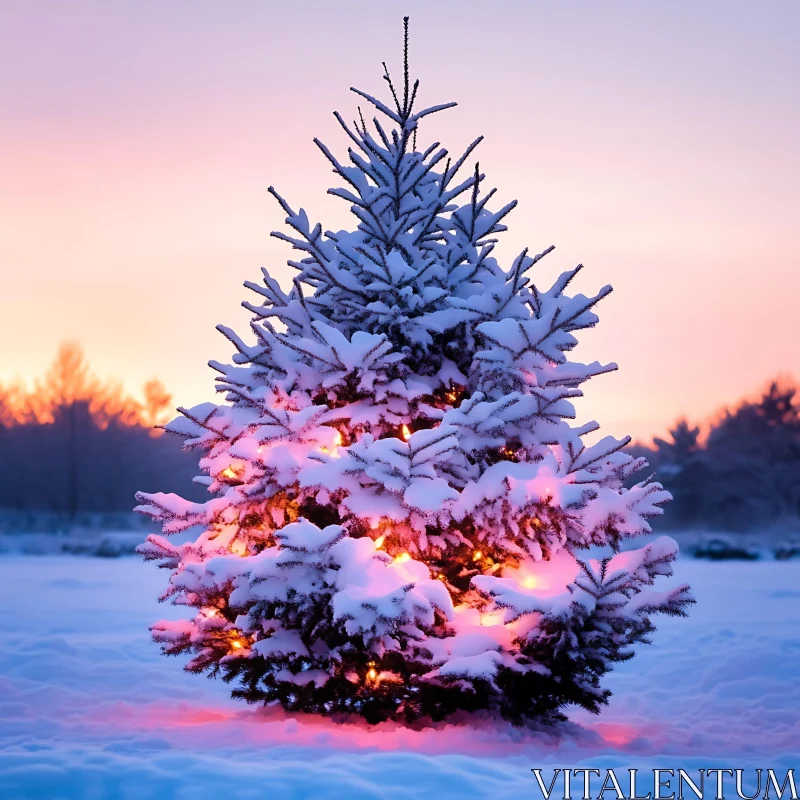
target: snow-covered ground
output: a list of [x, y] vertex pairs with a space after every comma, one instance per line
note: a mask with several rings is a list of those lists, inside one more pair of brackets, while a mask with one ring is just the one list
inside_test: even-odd
[[162, 658], [149, 639], [147, 624], [165, 615], [155, 600], [165, 576], [134, 559], [7, 555], [0, 557], [0, 792], [1, 798], [343, 798], [541, 798], [531, 767], [662, 768], [798, 768], [800, 759], [800, 577], [797, 562], [708, 562], [683, 559], [678, 562], [677, 579], [690, 581], [698, 601], [688, 620], [662, 620], [654, 643], [606, 679], [615, 696], [599, 718], [580, 712], [571, 713], [572, 724], [559, 733], [522, 733], [506, 726], [447, 726], [419, 731], [390, 727], [345, 726], [251, 708], [229, 699], [226, 685], [184, 673], [178, 660]]

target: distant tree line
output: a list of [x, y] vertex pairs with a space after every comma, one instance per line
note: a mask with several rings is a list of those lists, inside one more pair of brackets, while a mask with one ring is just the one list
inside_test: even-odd
[[[79, 513], [131, 512], [136, 490], [160, 490], [192, 493], [192, 477], [197, 474], [196, 457], [181, 450], [181, 442], [153, 427], [166, 421], [170, 415], [171, 397], [160, 382], [154, 379], [145, 384], [142, 402], [126, 394], [120, 385], [101, 381], [91, 372], [79, 344], [65, 343], [45, 376], [29, 390], [19, 384], [0, 386], [0, 510], [15, 512], [49, 513], [72, 525]], [[202, 487], [195, 487], [193, 496], [202, 497]]]
[[[0, 385], [0, 511], [48, 513], [71, 525], [79, 514], [130, 512], [136, 490], [176, 492], [198, 500], [204, 497], [204, 488], [191, 482], [198, 471], [195, 455], [181, 450], [181, 441], [155, 428], [171, 417], [171, 397], [160, 382], [152, 379], [144, 387], [142, 401], [127, 395], [120, 385], [101, 381], [91, 372], [79, 344], [64, 343], [46, 375], [29, 390], [19, 384]], [[773, 381], [760, 397], [724, 411], [702, 438], [700, 427], [681, 419], [664, 439], [654, 438], [652, 446], [637, 444], [629, 450], [647, 457], [660, 480], [675, 498], [667, 507], [663, 526], [725, 530], [754, 530], [783, 524], [800, 525], [800, 405], [796, 386], [786, 381]]]
[[674, 495], [674, 501], [666, 506], [664, 523], [680, 528], [704, 528], [722, 531], [749, 531], [788, 525], [794, 527], [800, 526], [800, 410], [796, 386], [787, 381], [773, 381], [758, 399], [742, 402], [734, 408], [725, 410], [711, 426], [706, 437], [701, 439], [700, 428], [680, 420], [665, 439], [655, 438], [652, 446], [630, 448], [647, 457], [662, 483]]

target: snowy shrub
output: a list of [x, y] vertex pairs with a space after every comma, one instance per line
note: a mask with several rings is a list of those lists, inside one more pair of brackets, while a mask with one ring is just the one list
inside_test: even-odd
[[416, 110], [418, 82], [410, 83], [407, 76], [399, 90], [388, 77], [390, 104], [354, 89], [381, 114], [369, 125], [337, 118], [352, 144], [343, 162], [317, 141], [342, 184], [329, 191], [349, 204], [357, 222], [351, 231], [325, 231], [275, 192], [290, 232], [273, 234], [301, 253], [288, 292], [264, 269], [262, 284], [248, 283], [260, 302], [244, 304], [253, 314], [250, 341], [220, 327], [237, 351], [229, 364], [212, 362], [225, 403], [186, 409], [166, 428], [202, 454], [201, 464], [210, 499], [193, 503], [171, 494], [140, 494], [140, 511], [161, 522], [165, 536], [199, 525], [197, 540], [175, 546], [162, 536], [150, 536], [139, 552], [172, 571], [164, 597], [195, 609], [193, 620], [156, 623], [152, 633], [168, 654], [190, 653], [189, 671], [214, 673], [235, 684], [234, 696], [326, 715], [359, 714], [370, 720], [440, 718], [453, 711], [486, 709], [516, 721], [560, 719], [559, 709], [573, 703], [596, 712], [609, 696], [599, 682], [612, 663], [632, 657], [634, 643], [647, 641], [655, 613], [682, 614], [692, 599], [686, 587], [654, 589], [656, 578], [670, 575], [678, 547], [667, 537], [621, 553], [622, 541], [651, 532], [647, 521], [669, 497], [658, 483], [626, 481], [647, 464], [621, 452], [628, 441], [607, 437], [590, 446], [583, 443], [597, 423], [575, 426], [573, 402], [587, 379], [616, 369], [615, 365], [569, 361], [578, 331], [596, 324], [595, 306], [612, 288], [588, 296], [567, 292], [580, 267], [564, 272], [549, 289], [536, 287], [528, 273], [553, 247], [533, 256], [524, 251], [505, 269], [492, 254], [513, 202], [492, 212], [480, 169], [458, 178], [480, 138], [455, 160], [439, 144], [415, 148], [420, 122], [453, 103]]

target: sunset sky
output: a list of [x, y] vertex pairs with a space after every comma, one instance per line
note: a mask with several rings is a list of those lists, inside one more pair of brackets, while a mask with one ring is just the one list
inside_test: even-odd
[[340, 153], [347, 145], [330, 112], [357, 113], [352, 85], [384, 96], [381, 60], [399, 77], [403, 12], [411, 15], [412, 74], [421, 79], [420, 99], [425, 105], [454, 100], [460, 105], [422, 125], [419, 144], [438, 139], [456, 154], [478, 134], [486, 135], [477, 157], [502, 202], [519, 199], [499, 254], [507, 264], [524, 245], [536, 251], [555, 243], [540, 272], [542, 284], [579, 261], [587, 265], [576, 288], [587, 294], [609, 282], [616, 290], [600, 307], [601, 322], [576, 351], [584, 360], [617, 361], [620, 372], [593, 380], [579, 406], [580, 419], [597, 419], [608, 432], [645, 438], [661, 432], [682, 413], [700, 421], [778, 373], [800, 375], [800, 79], [800, 3], [794, 2], [465, 2], [217, 2], [193, 0], [64, 3], [6, 0], [0, 12], [0, 383], [41, 375], [63, 339], [79, 339], [96, 371], [136, 389], [150, 376], [160, 376], [182, 406], [213, 398], [213, 374], [205, 362], [231, 355], [216, 323], [247, 329], [243, 280], [257, 280], [264, 265], [284, 284], [290, 276], [287, 247], [268, 236], [283, 216], [266, 189], [271, 184], [331, 230], [352, 224], [346, 204], [325, 194], [333, 176], [311, 140], [316, 135]]

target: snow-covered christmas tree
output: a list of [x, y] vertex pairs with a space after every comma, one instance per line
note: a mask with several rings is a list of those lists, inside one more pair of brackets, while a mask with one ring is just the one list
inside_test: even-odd
[[651, 531], [647, 521], [670, 496], [657, 482], [628, 480], [647, 464], [623, 452], [627, 441], [607, 437], [588, 447], [582, 440], [597, 424], [571, 425], [580, 384], [617, 366], [567, 360], [577, 331], [596, 325], [595, 306], [612, 288], [588, 296], [566, 293], [580, 267], [565, 272], [547, 290], [536, 286], [529, 273], [552, 247], [533, 257], [525, 251], [504, 269], [492, 253], [514, 201], [493, 212], [479, 166], [460, 176], [480, 138], [455, 160], [438, 143], [417, 150], [419, 122], [453, 102], [417, 110], [418, 82], [409, 82], [407, 19], [403, 79], [397, 86], [386, 72], [388, 103], [354, 89], [381, 116], [349, 125], [335, 115], [352, 144], [344, 161], [316, 140], [342, 184], [329, 192], [348, 202], [355, 217], [354, 230], [324, 231], [274, 191], [291, 233], [274, 233], [302, 254], [289, 292], [263, 269], [263, 284], [247, 283], [259, 302], [243, 304], [253, 313], [250, 342], [220, 326], [236, 350], [231, 364], [212, 362], [225, 403], [178, 410], [183, 415], [166, 427], [198, 451], [210, 499], [198, 504], [171, 494], [140, 494], [138, 510], [161, 522], [166, 535], [199, 528], [196, 540], [178, 545], [153, 534], [138, 551], [172, 571], [164, 598], [196, 610], [191, 620], [157, 622], [151, 630], [167, 654], [192, 654], [186, 668], [235, 682], [234, 697], [328, 715], [359, 714], [368, 720], [441, 718], [453, 711], [485, 709], [517, 722], [558, 719], [562, 708], [573, 703], [596, 712], [610, 695], [599, 683], [614, 662], [631, 658], [636, 642], [646, 642], [656, 613], [683, 615], [692, 598], [687, 587], [653, 588], [656, 578], [670, 575], [678, 546], [665, 536], [636, 549], [620, 550], [623, 541]]

